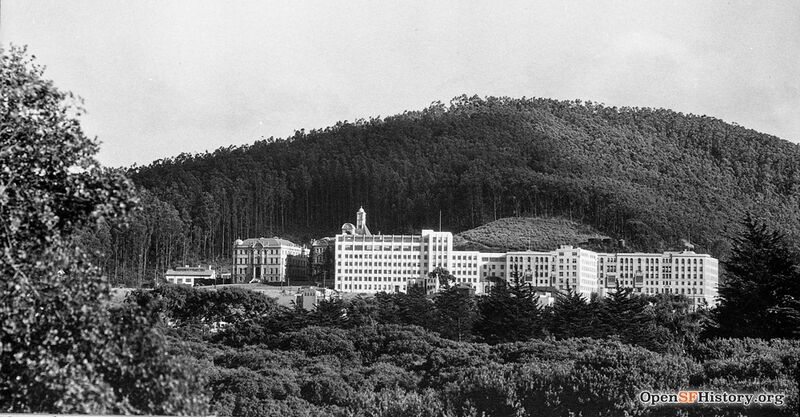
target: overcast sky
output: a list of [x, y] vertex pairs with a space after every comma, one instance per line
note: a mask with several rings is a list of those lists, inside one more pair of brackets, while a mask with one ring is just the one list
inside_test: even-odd
[[163, 157], [249, 143], [266, 136], [285, 137], [300, 129], [324, 128], [338, 121], [383, 116], [424, 107], [437, 100], [445, 102], [460, 94], [591, 100], [617, 106], [663, 107], [686, 113], [705, 114], [797, 142], [800, 130], [800, 1], [551, 1], [275, 1], [68, 1], [2, 0], [0, 18], [0, 42], [27, 45], [59, 87], [83, 96], [88, 114], [82, 119], [86, 132], [102, 141], [99, 160], [109, 166], [144, 164]]

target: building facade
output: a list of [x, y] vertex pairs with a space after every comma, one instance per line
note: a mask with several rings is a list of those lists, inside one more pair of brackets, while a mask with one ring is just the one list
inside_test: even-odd
[[517, 278], [536, 287], [551, 287], [563, 291], [570, 290], [583, 295], [588, 299], [592, 293], [598, 292], [597, 253], [569, 245], [562, 245], [557, 250], [549, 252], [531, 251], [511, 252], [504, 254], [505, 262], [505, 270], [510, 278]]
[[689, 298], [693, 305], [714, 305], [716, 301], [718, 281], [718, 260], [707, 254], [699, 254], [692, 251], [681, 252], [647, 253], [634, 253], [598, 254], [598, 280], [603, 294], [613, 291], [618, 287], [633, 288], [634, 292], [648, 294], [681, 294]]
[[684, 294], [695, 305], [716, 304], [718, 276], [718, 260], [708, 255], [689, 251], [656, 253], [600, 253], [565, 244], [552, 251], [518, 251], [503, 253], [485, 253], [453, 250], [453, 237], [451, 233], [423, 229], [420, 235], [372, 235], [366, 225], [366, 213], [362, 208], [357, 212], [357, 224], [344, 223], [341, 234], [335, 236], [335, 289], [344, 292], [375, 293], [380, 292], [406, 292], [409, 285], [424, 283], [429, 290], [438, 283], [427, 276], [438, 267], [446, 268], [456, 279], [456, 284], [471, 285], [477, 294], [485, 294], [490, 287], [492, 277], [508, 281], [521, 280], [549, 294], [553, 291], [573, 291], [589, 299], [594, 294], [604, 296], [618, 288], [629, 287], [642, 294]]
[[446, 268], [454, 277], [457, 283], [468, 283], [476, 289], [476, 293], [482, 293], [478, 271], [480, 253], [472, 251], [453, 251], [453, 235], [449, 232], [436, 232], [432, 230], [422, 230], [421, 235], [372, 235], [366, 224], [366, 213], [362, 208], [358, 211], [356, 224], [346, 223], [342, 226], [342, 233], [335, 236], [335, 289], [340, 291], [369, 293], [386, 292], [406, 292], [409, 284], [425, 278], [438, 267]]
[[309, 250], [286, 240], [275, 237], [273, 238], [254, 238], [243, 240], [239, 239], [234, 242], [233, 255], [234, 264], [232, 273], [234, 282], [241, 283], [253, 282], [274, 283], [284, 283], [291, 284], [292, 281], [308, 279], [308, 266]]

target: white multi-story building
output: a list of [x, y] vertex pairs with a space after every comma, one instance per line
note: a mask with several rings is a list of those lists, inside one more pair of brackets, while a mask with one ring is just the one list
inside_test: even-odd
[[493, 254], [495, 259], [502, 257], [506, 260], [505, 269], [511, 273], [510, 277], [513, 278], [514, 274], [518, 274], [521, 280], [534, 286], [541, 287], [551, 287], [555, 285], [554, 276], [556, 260], [553, 252], [531, 251], [519, 251], [502, 254]]
[[309, 250], [286, 240], [275, 237], [276, 238], [254, 238], [243, 240], [239, 239], [234, 242], [233, 264], [233, 277], [235, 282], [251, 282], [255, 281], [271, 283], [284, 282], [291, 284], [292, 280], [308, 279], [308, 266]]
[[[593, 292], [597, 292], [597, 253], [568, 245], [562, 245], [559, 249], [550, 252], [532, 251], [509, 252], [504, 255], [506, 263], [505, 270], [509, 272], [508, 278], [520, 277], [522, 281], [529, 283], [536, 287], [549, 287], [564, 291], [569, 290], [580, 293], [588, 299]], [[497, 253], [494, 258], [499, 258]]]
[[481, 293], [479, 270], [480, 254], [474, 251], [453, 251], [453, 234], [449, 232], [437, 232], [426, 229], [419, 235], [372, 235], [366, 226], [366, 212], [362, 208], [358, 211], [356, 225], [347, 222], [343, 225], [341, 234], [336, 235], [335, 289], [342, 291], [370, 293], [383, 292], [405, 292], [410, 282], [415, 282], [421, 278], [425, 278], [438, 267], [446, 269], [455, 277], [457, 283], [467, 283], [476, 288], [476, 293]]
[[708, 304], [713, 306], [716, 302], [718, 279], [718, 260], [707, 254], [700, 254], [690, 251], [683, 252], [645, 253], [634, 253], [598, 254], [598, 279], [602, 294], [620, 287], [633, 288], [635, 292], [647, 294], [682, 294], [689, 298], [694, 305]]
[[486, 292], [492, 277], [511, 281], [518, 279], [539, 288], [577, 292], [588, 299], [594, 294], [603, 296], [619, 287], [632, 287], [637, 292], [647, 294], [669, 293], [686, 295], [695, 305], [715, 303], [718, 268], [718, 261], [709, 255], [687, 252], [643, 253], [599, 253], [568, 245], [562, 245], [554, 251], [517, 251], [505, 253], [485, 253], [453, 250], [453, 237], [451, 233], [423, 229], [420, 235], [372, 235], [366, 224], [366, 213], [362, 208], [357, 212], [357, 224], [344, 223], [341, 234], [335, 236], [335, 289], [344, 292], [374, 293], [381, 292], [406, 292], [409, 283], [424, 282], [429, 273], [440, 267], [447, 269], [456, 278], [456, 283], [472, 285], [478, 295]]

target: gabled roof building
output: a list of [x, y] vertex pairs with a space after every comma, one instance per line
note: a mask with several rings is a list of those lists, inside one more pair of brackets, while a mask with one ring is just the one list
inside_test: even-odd
[[233, 281], [239, 283], [255, 282], [270, 283], [285, 283], [289, 284], [294, 280], [304, 280], [308, 278], [308, 261], [309, 253], [308, 249], [295, 244], [287, 240], [276, 237], [266, 238], [261, 237], [235, 241], [233, 249]]

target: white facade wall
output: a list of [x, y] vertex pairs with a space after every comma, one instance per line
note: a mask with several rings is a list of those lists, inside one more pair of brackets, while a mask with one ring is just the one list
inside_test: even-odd
[[503, 279], [508, 279], [509, 275], [507, 274], [506, 255], [505, 253], [480, 253], [480, 259], [479, 266], [480, 276], [484, 281], [491, 277], [495, 277]]
[[550, 287], [555, 285], [554, 279], [555, 275], [555, 256], [553, 252], [531, 251], [519, 251], [505, 253], [506, 264], [505, 269], [509, 271], [511, 280], [513, 281], [513, 274], [519, 274], [522, 281], [537, 287]]
[[166, 276], [165, 279], [168, 283], [177, 284], [183, 284], [191, 286], [194, 286], [195, 278], [196, 277], [176, 276]]
[[595, 252], [568, 245], [562, 245], [559, 249], [555, 251], [556, 274], [554, 287], [563, 291], [571, 290], [582, 295], [588, 300], [592, 294], [598, 292], [597, 253]]
[[346, 292], [374, 293], [381, 292], [406, 292], [409, 281], [425, 277], [438, 267], [446, 268], [456, 279], [456, 283], [469, 283], [476, 287], [476, 293], [480, 293], [478, 271], [479, 253], [471, 251], [452, 251], [453, 237], [450, 232], [435, 232], [431, 230], [423, 230], [421, 235], [368, 235], [342, 234], [336, 235], [335, 250], [336, 258], [335, 289]]
[[480, 252], [474, 251], [453, 251], [450, 256], [451, 258], [450, 262], [451, 268], [447, 270], [454, 276], [456, 284], [463, 283], [469, 284], [476, 289], [476, 293], [482, 293], [483, 289], [480, 283]]

